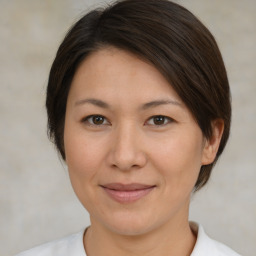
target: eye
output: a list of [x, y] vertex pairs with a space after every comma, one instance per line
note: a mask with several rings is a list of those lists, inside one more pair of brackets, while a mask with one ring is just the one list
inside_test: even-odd
[[153, 116], [146, 121], [148, 122], [146, 122], [148, 125], [161, 126], [165, 125], [173, 121], [170, 117], [165, 116], [161, 115], [156, 115], [158, 116]]
[[81, 121], [84, 123], [88, 123], [90, 125], [94, 125], [98, 126], [103, 125], [108, 125], [109, 123], [105, 117], [100, 115], [91, 115], [87, 117], [86, 117]]

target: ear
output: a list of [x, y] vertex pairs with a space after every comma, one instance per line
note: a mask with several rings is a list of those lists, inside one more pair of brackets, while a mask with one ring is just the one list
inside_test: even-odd
[[213, 121], [212, 122], [212, 134], [211, 138], [207, 139], [206, 139], [203, 150], [202, 159], [202, 165], [206, 165], [211, 164], [214, 160], [218, 151], [219, 146], [222, 136], [224, 128], [224, 121], [221, 119], [217, 119]]

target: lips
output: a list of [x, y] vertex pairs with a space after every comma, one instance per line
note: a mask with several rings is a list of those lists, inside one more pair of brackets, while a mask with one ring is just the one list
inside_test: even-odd
[[101, 186], [109, 197], [114, 200], [120, 203], [129, 203], [134, 202], [144, 197], [150, 193], [155, 187], [155, 185], [150, 185], [135, 183], [130, 184], [112, 183], [108, 183], [110, 184], [105, 184]]

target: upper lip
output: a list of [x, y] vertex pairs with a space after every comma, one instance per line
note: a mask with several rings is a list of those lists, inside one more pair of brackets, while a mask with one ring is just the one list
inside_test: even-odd
[[128, 191], [141, 190], [150, 188], [155, 187], [155, 185], [151, 185], [136, 183], [125, 184], [119, 183], [110, 183], [102, 185], [101, 186], [101, 187], [113, 190], [122, 191]]

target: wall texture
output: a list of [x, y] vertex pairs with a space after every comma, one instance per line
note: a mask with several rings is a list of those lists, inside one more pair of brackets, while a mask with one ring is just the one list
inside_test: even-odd
[[[46, 134], [46, 120], [44, 101], [48, 72], [58, 46], [69, 26], [89, 7], [99, 6], [97, 1], [79, 0], [0, 0], [0, 75], [1, 79], [0, 94], [0, 233], [0, 255], [12, 255], [27, 248], [78, 231], [89, 224], [88, 215], [75, 197], [70, 185], [65, 165], [60, 162], [52, 145], [48, 142]], [[229, 75], [233, 99], [233, 123], [231, 137], [225, 153], [216, 167], [211, 180], [207, 186], [193, 197], [191, 208], [191, 219], [201, 222], [210, 235], [232, 247], [243, 255], [254, 256], [256, 249], [256, 131], [256, 52], [255, 48], [256, 42], [256, 2], [252, 0], [181, 0], [178, 2], [189, 8], [193, 12], [207, 25], [216, 37], [223, 54]]]

